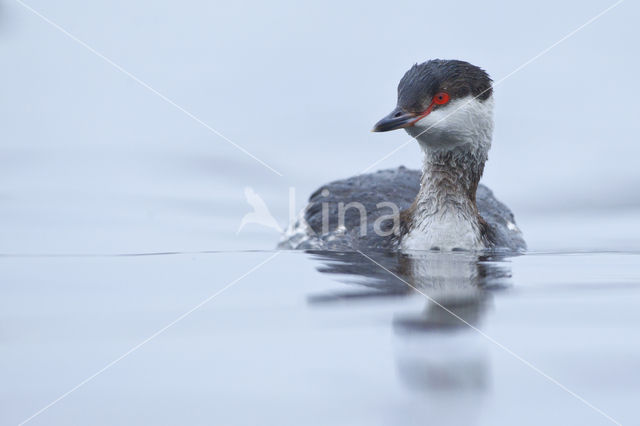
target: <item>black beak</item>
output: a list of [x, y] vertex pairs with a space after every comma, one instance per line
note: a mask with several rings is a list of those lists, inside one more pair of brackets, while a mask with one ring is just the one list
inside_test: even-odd
[[405, 112], [402, 108], [397, 107], [389, 114], [376, 123], [372, 131], [375, 132], [384, 132], [394, 130], [411, 126], [416, 118], [416, 115], [413, 113]]

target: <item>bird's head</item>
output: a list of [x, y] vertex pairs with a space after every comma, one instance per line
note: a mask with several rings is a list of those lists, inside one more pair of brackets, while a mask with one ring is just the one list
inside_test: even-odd
[[427, 149], [451, 149], [466, 144], [476, 145], [481, 144], [484, 149], [489, 149], [493, 127], [492, 111], [493, 103], [491, 79], [485, 71], [478, 67], [464, 61], [435, 59], [424, 63], [415, 65], [405, 73], [398, 86], [398, 99], [396, 108], [374, 126], [373, 132], [383, 132], [403, 128]]

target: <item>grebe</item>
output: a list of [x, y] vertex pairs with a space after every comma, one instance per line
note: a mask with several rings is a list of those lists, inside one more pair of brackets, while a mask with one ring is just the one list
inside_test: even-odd
[[403, 128], [417, 141], [424, 154], [422, 173], [402, 167], [357, 176], [324, 185], [311, 195], [309, 203], [297, 222], [291, 225], [283, 237], [279, 247], [299, 249], [341, 250], [387, 249], [394, 250], [505, 250], [520, 251], [527, 248], [513, 215], [505, 205], [498, 201], [487, 187], [479, 184], [491, 144], [493, 128], [493, 108], [492, 81], [484, 70], [465, 61], [436, 59], [414, 66], [405, 73], [398, 86], [398, 99], [396, 108], [374, 126], [373, 132], [384, 132]]

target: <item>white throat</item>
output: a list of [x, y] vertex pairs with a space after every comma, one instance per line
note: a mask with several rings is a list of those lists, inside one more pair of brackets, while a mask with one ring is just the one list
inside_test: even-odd
[[481, 219], [477, 210], [475, 195], [491, 143], [493, 124], [492, 114], [493, 98], [482, 101], [470, 97], [450, 102], [446, 108], [439, 108], [406, 130], [418, 140], [424, 152], [424, 164], [420, 190], [416, 199], [410, 210], [410, 221], [406, 227], [407, 233], [401, 238], [401, 249], [406, 250], [424, 250], [437, 249], [447, 251], [455, 249], [472, 250], [480, 250], [486, 248], [483, 236]]

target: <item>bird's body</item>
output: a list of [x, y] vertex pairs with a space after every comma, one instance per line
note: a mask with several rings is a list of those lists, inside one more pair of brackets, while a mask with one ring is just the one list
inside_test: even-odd
[[492, 141], [493, 125], [493, 101], [491, 79], [483, 70], [466, 62], [454, 60], [433, 60], [412, 67], [401, 80], [398, 89], [398, 105], [391, 113], [376, 124], [374, 131], [380, 132], [404, 128], [418, 143], [424, 154], [422, 173], [401, 168], [357, 176], [325, 185], [312, 195], [305, 212], [284, 236], [281, 247], [341, 250], [384, 249], [401, 250], [472, 250], [501, 249], [517, 251], [524, 250], [526, 246], [510, 210], [496, 199], [489, 189], [479, 184]]
[[[361, 175], [329, 183], [321, 187], [311, 195], [308, 205], [300, 219], [293, 224], [284, 235], [281, 244], [283, 248], [339, 251], [362, 250], [401, 250], [400, 237], [392, 231], [394, 210], [385, 203], [395, 203], [401, 212], [410, 209], [420, 189], [421, 171], [400, 167]], [[476, 194], [478, 212], [490, 228], [491, 238], [487, 247], [521, 250], [526, 247], [521, 233], [515, 224], [513, 213], [504, 204], [497, 200], [490, 189], [483, 185], [479, 185]], [[354, 207], [344, 209], [344, 223], [339, 223], [340, 202], [344, 207], [351, 203], [361, 203], [367, 212], [366, 220], [362, 220], [361, 211]], [[407, 225], [402, 223], [403, 217], [402, 212], [399, 216], [400, 228]], [[327, 217], [328, 221], [323, 219], [323, 206]], [[361, 225], [365, 226], [366, 232], [361, 232]], [[376, 232], [376, 222], [378, 227], [382, 232]], [[455, 228], [455, 220], [449, 223]]]

